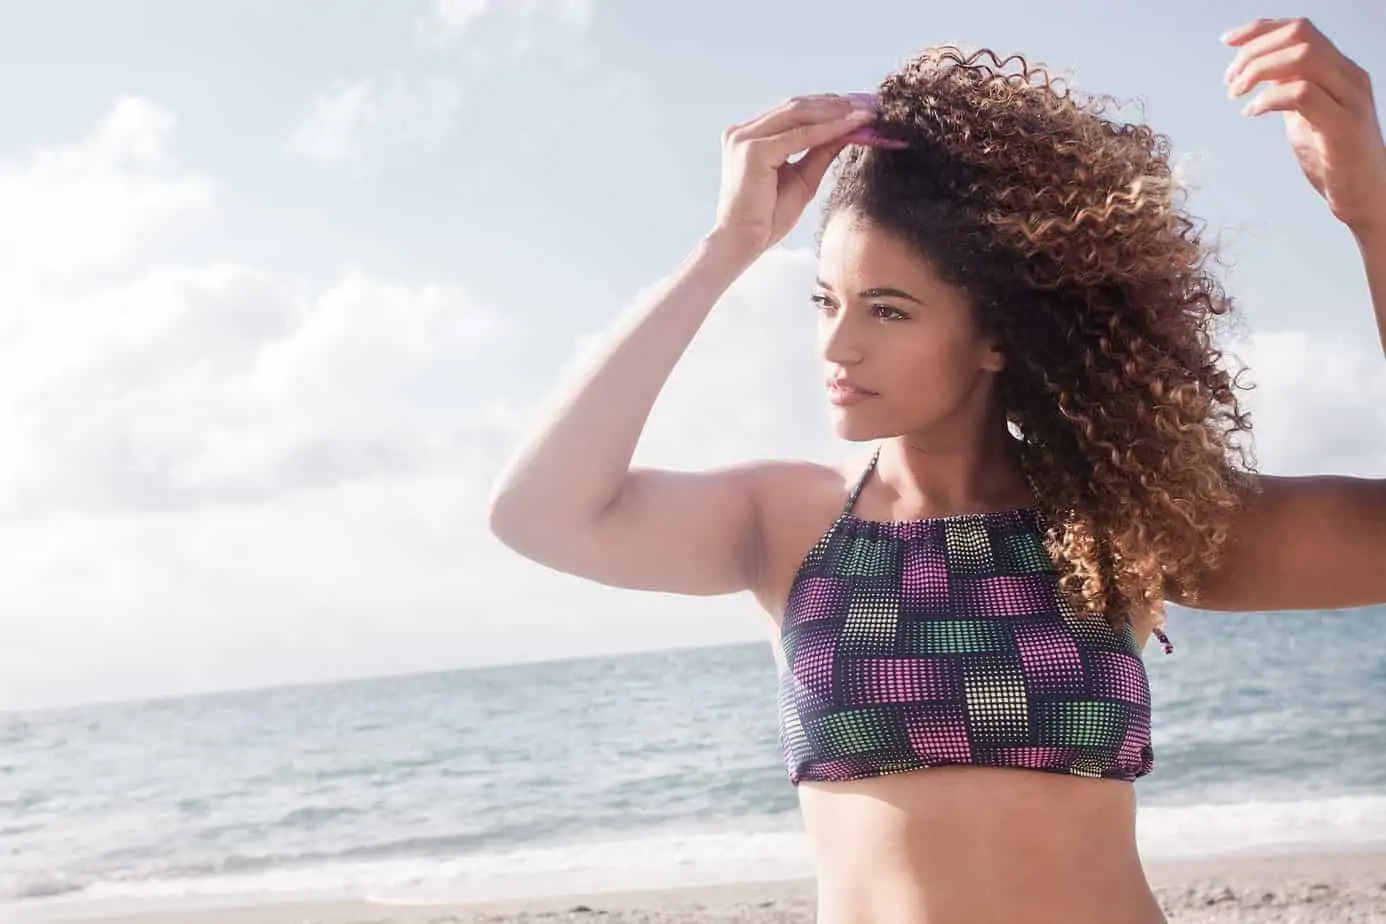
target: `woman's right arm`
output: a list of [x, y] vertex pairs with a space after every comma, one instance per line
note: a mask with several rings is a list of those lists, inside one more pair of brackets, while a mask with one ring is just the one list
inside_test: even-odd
[[[698, 473], [630, 468], [638, 440], [659, 393], [714, 305], [759, 255], [783, 238], [798, 220], [847, 135], [870, 121], [870, 114], [840, 96], [801, 97], [724, 132], [722, 188], [716, 224], [675, 272], [666, 277], [610, 335], [596, 361], [509, 463], [493, 493], [489, 521], [493, 534], [515, 551], [549, 567], [610, 585], [689, 594], [729, 594], [755, 586], [760, 557], [760, 532], [756, 517], [755, 484], [765, 467], [751, 463]], [[803, 150], [805, 156], [791, 165], [787, 159]]]

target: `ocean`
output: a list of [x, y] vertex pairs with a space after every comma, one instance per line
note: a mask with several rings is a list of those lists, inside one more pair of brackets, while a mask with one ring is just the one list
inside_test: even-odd
[[[795, 798], [777, 756], [774, 660], [766, 642], [30, 712], [0, 712], [0, 919], [26, 921], [98, 911], [342, 897], [402, 903], [510, 897], [613, 887], [691, 884], [808, 874]], [[1145, 858], [1386, 847], [1386, 608], [1331, 613], [1221, 614], [1173, 610], [1169, 627], [1178, 651], [1167, 657], [1154, 642], [1145, 650], [1155, 706], [1156, 772], [1138, 782], [1138, 835]]]

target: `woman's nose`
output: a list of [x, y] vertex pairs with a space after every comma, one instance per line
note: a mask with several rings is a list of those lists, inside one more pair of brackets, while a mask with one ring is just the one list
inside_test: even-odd
[[860, 362], [862, 355], [861, 345], [850, 324], [839, 315], [837, 319], [824, 321], [821, 339], [821, 351], [824, 359], [830, 363], [848, 365]]

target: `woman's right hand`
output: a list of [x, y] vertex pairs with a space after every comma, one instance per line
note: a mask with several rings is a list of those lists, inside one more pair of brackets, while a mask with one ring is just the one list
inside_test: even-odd
[[[847, 136], [873, 120], [876, 113], [869, 103], [837, 95], [819, 95], [794, 98], [750, 120], [725, 129], [722, 140], [722, 176], [716, 226], [719, 236], [731, 239], [757, 257], [788, 235], [814, 196], [830, 164], [847, 143]], [[806, 150], [804, 156], [791, 165], [789, 157]]]

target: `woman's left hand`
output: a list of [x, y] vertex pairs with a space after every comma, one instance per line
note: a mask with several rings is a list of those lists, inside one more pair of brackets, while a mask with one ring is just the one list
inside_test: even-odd
[[1369, 74], [1338, 50], [1308, 19], [1261, 19], [1224, 33], [1221, 40], [1239, 50], [1225, 76], [1233, 99], [1265, 85], [1242, 111], [1249, 117], [1277, 110], [1284, 114], [1286, 132], [1301, 169], [1315, 189], [1324, 197], [1334, 215], [1360, 236], [1367, 233], [1386, 235], [1386, 147], [1378, 121]]

